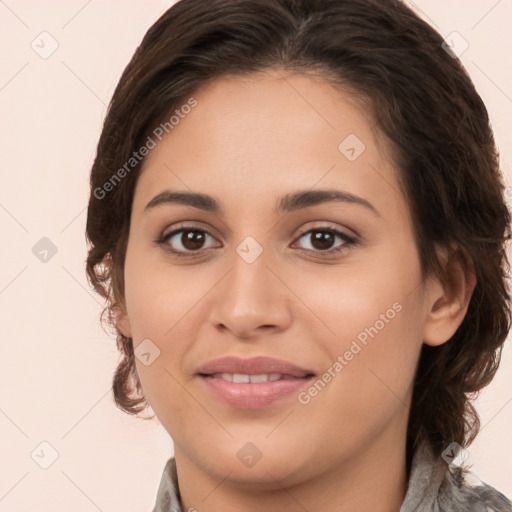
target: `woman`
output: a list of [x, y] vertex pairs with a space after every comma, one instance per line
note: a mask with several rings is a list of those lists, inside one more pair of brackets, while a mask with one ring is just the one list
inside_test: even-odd
[[109, 107], [92, 172], [87, 234], [90, 246], [86, 270], [95, 290], [108, 300], [106, 309], [123, 357], [114, 377], [114, 396], [120, 409], [135, 415], [150, 405], [174, 442], [174, 457], [167, 462], [154, 511], [399, 511], [512, 511], [512, 503], [495, 488], [476, 479], [464, 464], [466, 450], [478, 432], [479, 421], [469, 397], [492, 381], [510, 325], [510, 298], [506, 288], [506, 242], [510, 237], [510, 216], [504, 201], [497, 152], [485, 107], [456, 55], [440, 35], [400, 2], [391, 0], [180, 0], [151, 27], [122, 76]]

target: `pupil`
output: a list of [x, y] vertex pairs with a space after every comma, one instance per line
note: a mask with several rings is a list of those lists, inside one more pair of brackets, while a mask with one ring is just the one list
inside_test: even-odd
[[190, 250], [194, 250], [199, 249], [204, 242], [204, 233], [196, 230], [189, 230], [183, 232], [182, 237], [182, 243], [184, 247]]
[[[313, 246], [317, 249], [329, 249], [332, 243], [332, 235], [331, 233], [322, 231], [323, 232], [314, 232], [312, 233], [313, 237]], [[320, 247], [317, 246], [317, 244], [320, 244]]]

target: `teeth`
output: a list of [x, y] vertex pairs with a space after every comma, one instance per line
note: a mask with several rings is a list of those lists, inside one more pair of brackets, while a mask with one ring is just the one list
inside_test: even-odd
[[245, 374], [240, 374], [222, 373], [213, 375], [222, 379], [226, 381], [237, 383], [255, 383], [280, 380], [284, 377], [277, 373], [252, 375]]
[[269, 376], [266, 374], [261, 374], [257, 375], [251, 375], [249, 376], [251, 384], [252, 383], [262, 382], [266, 382], [269, 380]]
[[232, 381], [235, 383], [248, 383], [250, 382], [250, 378], [249, 375], [243, 374], [233, 374], [232, 377]]

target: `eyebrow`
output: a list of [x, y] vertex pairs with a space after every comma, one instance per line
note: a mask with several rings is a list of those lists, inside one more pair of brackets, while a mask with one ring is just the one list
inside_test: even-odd
[[[344, 191], [334, 190], [305, 190], [283, 195], [278, 201], [275, 208], [275, 212], [279, 215], [299, 210], [329, 202], [344, 202], [363, 206], [377, 216], [381, 216], [378, 210], [367, 200], [358, 196]], [[175, 191], [165, 190], [154, 197], [145, 207], [144, 212], [151, 210], [163, 204], [177, 204], [189, 206], [217, 214], [223, 215], [224, 211], [219, 201], [210, 195], [194, 192]]]

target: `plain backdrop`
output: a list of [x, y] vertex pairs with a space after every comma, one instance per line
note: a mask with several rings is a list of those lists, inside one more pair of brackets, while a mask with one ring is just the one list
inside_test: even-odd
[[[94, 512], [139, 512], [152, 510], [164, 464], [173, 453], [171, 439], [159, 423], [130, 417], [114, 407], [110, 381], [118, 359], [114, 337], [102, 330], [98, 321], [103, 302], [89, 288], [84, 271], [86, 248], [84, 237], [89, 174], [106, 109], [117, 81], [147, 29], [174, 3], [161, 0], [115, 1], [98, 0], [36, 1], [0, 0], [0, 37], [3, 61], [0, 71], [1, 167], [0, 206], [1, 246], [0, 291], [1, 322], [0, 393], [0, 512]], [[507, 183], [511, 184], [512, 70], [510, 64], [512, 0], [418, 0], [410, 5], [445, 37], [455, 31], [470, 45], [461, 57], [490, 113]], [[476, 403], [484, 429], [469, 450], [469, 460], [477, 476], [512, 497], [512, 468], [510, 434], [512, 426], [511, 346], [507, 343], [500, 370], [492, 384], [481, 393]]]

